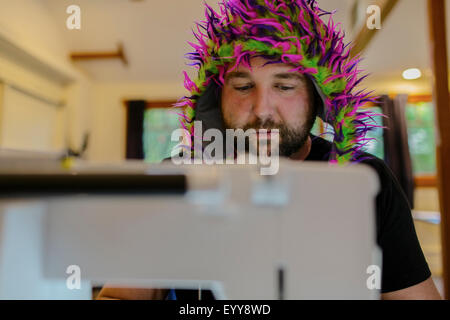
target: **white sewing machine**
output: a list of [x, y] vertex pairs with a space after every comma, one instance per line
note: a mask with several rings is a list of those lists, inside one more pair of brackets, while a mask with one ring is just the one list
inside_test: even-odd
[[[136, 287], [194, 289], [211, 289], [218, 299], [378, 299], [379, 291], [368, 287], [368, 268], [373, 265], [381, 267], [381, 255], [376, 245], [374, 201], [378, 188], [377, 175], [366, 166], [332, 167], [326, 164], [287, 162], [280, 162], [280, 172], [275, 176], [261, 176], [256, 166], [196, 166], [178, 167], [168, 164], [153, 166], [133, 163], [115, 166], [80, 165], [68, 172], [49, 167], [40, 173], [28, 166], [12, 170], [7, 165], [0, 168], [0, 299], [91, 299], [91, 283], [109, 283]], [[73, 278], [80, 275], [81, 285], [77, 290], [77, 282]]]

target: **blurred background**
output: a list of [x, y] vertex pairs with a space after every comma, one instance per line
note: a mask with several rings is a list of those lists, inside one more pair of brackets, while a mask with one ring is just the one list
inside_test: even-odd
[[[26, 154], [55, 156], [68, 154], [90, 161], [112, 162], [133, 159], [155, 163], [168, 156], [171, 148], [170, 133], [179, 126], [177, 116], [171, 105], [187, 93], [183, 86], [183, 69], [193, 76], [194, 70], [185, 65], [184, 54], [190, 51], [189, 41], [194, 41], [191, 31], [195, 21], [203, 19], [203, 0], [180, 0], [172, 1], [138, 0], [0, 0], [0, 155], [12, 152]], [[441, 288], [442, 265], [439, 227], [440, 219], [436, 172], [436, 130], [432, 92], [431, 68], [426, 0], [384, 1], [387, 15], [382, 21], [381, 29], [368, 35], [366, 24], [368, 6], [381, 1], [329, 0], [318, 0], [319, 5], [326, 10], [337, 10], [334, 20], [343, 24], [347, 40], [360, 44], [363, 58], [362, 68], [372, 75], [361, 85], [381, 96], [380, 104], [364, 106], [390, 117], [388, 121], [379, 116], [374, 120], [389, 129], [372, 133], [376, 139], [366, 150], [385, 160], [397, 176], [411, 204], [419, 237], [437, 284]], [[66, 24], [73, 12], [66, 12], [71, 4], [80, 7], [80, 29], [70, 29]], [[320, 134], [328, 131], [324, 124], [317, 122], [313, 132]], [[214, 8], [218, 8], [216, 0], [206, 0]], [[447, 0], [447, 17], [450, 12], [450, 5]]]

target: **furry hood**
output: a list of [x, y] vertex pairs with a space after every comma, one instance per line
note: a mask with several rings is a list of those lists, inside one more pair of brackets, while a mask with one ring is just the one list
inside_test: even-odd
[[[182, 124], [192, 139], [194, 135], [194, 121], [202, 121], [205, 129], [212, 128], [223, 130], [223, 122], [220, 105], [220, 95], [226, 73], [241, 64], [248, 66], [251, 57], [256, 56], [264, 57], [274, 63], [288, 63], [296, 66], [292, 71], [303, 73], [311, 79], [320, 98], [317, 103], [318, 115], [331, 126], [334, 139], [330, 162], [345, 163], [357, 160], [361, 150], [369, 141], [365, 134], [377, 127], [370, 111], [360, 109], [366, 102], [377, 100], [364, 90], [356, 91], [355, 87], [365, 78], [358, 67], [359, 58], [350, 58], [351, 47], [343, 42], [344, 34], [333, 21], [332, 13], [326, 12], [319, 8], [316, 0], [224, 0], [220, 4], [220, 13], [215, 11], [205, 3], [205, 21], [198, 22], [194, 33], [197, 43], [189, 43], [195, 51], [187, 54], [190, 64], [198, 69], [197, 78], [192, 80], [184, 71], [185, 80], [184, 84], [190, 95], [184, 97], [175, 105], [184, 107], [184, 113], [180, 115]], [[329, 16], [328, 23], [323, 20], [324, 16]]]

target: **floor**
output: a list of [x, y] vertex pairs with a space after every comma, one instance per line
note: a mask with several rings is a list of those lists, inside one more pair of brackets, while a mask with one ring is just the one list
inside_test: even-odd
[[414, 206], [415, 210], [412, 212], [418, 237], [423, 251], [433, 275], [433, 279], [439, 291], [443, 294], [442, 267], [441, 244], [440, 228], [439, 197], [437, 188], [416, 188], [414, 195]]
[[443, 296], [444, 298], [444, 290], [443, 281], [442, 277], [433, 277], [433, 280], [442, 298]]
[[438, 218], [435, 213], [430, 213], [428, 218], [422, 213], [418, 215], [413, 212], [415, 219], [414, 221], [418, 238], [427, 261], [433, 276], [433, 279], [442, 297], [443, 295], [442, 266], [441, 245], [440, 230], [440, 226], [438, 222]]

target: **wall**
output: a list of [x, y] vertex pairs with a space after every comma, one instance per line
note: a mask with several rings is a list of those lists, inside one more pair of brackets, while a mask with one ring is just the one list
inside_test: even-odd
[[123, 102], [127, 100], [139, 99], [150, 100], [177, 100], [187, 93], [182, 83], [98, 83], [93, 86], [93, 108], [92, 119], [91, 144], [87, 159], [94, 161], [120, 161], [125, 159], [126, 145], [126, 108]]
[[12, 1], [8, 0], [0, 0], [0, 29], [3, 33], [7, 33], [19, 43], [37, 55], [44, 56], [53, 61], [63, 65], [68, 64], [67, 57], [67, 49], [64, 40], [55, 27], [54, 19], [50, 17], [49, 13], [40, 0], [16, 0]]
[[[82, 139], [83, 133], [88, 131], [90, 106], [91, 100], [90, 95], [91, 85], [89, 77], [74, 68], [69, 59], [69, 53], [65, 40], [59, 32], [54, 18], [50, 16], [49, 12], [41, 0], [18, 0], [14, 1], [0, 0], [0, 79], [10, 85], [18, 87], [31, 93], [52, 101], [64, 102], [65, 107], [60, 110], [55, 110], [50, 117], [57, 119], [57, 123], [53, 123], [57, 128], [53, 149], [64, 149], [68, 146], [77, 147]], [[20, 119], [23, 115], [23, 110], [15, 106], [14, 102], [8, 113], [8, 119]], [[23, 143], [8, 144], [8, 147], [22, 148]], [[42, 127], [43, 132], [47, 129]], [[29, 110], [31, 115], [33, 110]]]
[[126, 113], [122, 102], [127, 99], [171, 99], [176, 100], [187, 93], [181, 83], [96, 83], [74, 66], [68, 58], [69, 54], [65, 40], [60, 33], [61, 27], [56, 25], [56, 21], [42, 0], [20, 0], [14, 1], [0, 0], [0, 35], [14, 40], [16, 45], [32, 56], [55, 69], [60, 70], [71, 79], [69, 83], [63, 83], [57, 79], [32, 71], [14, 61], [3, 58], [0, 49], [0, 77], [49, 99], [57, 101], [62, 100], [66, 103], [58, 130], [59, 144], [73, 149], [78, 150], [82, 144], [84, 134], [90, 133], [90, 145], [87, 152], [87, 158], [91, 160], [104, 161], [124, 160], [125, 156], [125, 129]]

